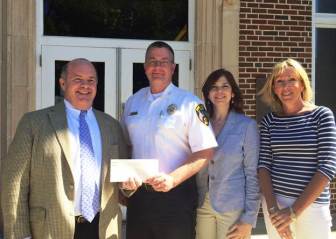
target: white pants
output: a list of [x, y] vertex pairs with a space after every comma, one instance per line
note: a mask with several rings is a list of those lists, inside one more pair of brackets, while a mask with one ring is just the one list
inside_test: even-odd
[[[301, 215], [290, 226], [292, 233], [294, 239], [331, 239], [331, 232], [332, 220], [329, 208], [329, 204], [321, 204], [313, 203], [303, 211]], [[264, 218], [268, 235], [270, 239], [281, 239], [275, 228], [271, 223], [268, 212], [265, 199], [263, 197], [262, 203]], [[277, 201], [280, 209], [290, 206], [294, 203], [295, 199], [289, 198], [282, 196], [276, 196]]]
[[208, 193], [207, 193], [202, 207], [197, 209], [196, 233], [196, 239], [225, 239], [229, 229], [232, 226], [239, 220], [242, 210], [232, 211], [233, 212], [220, 213], [216, 212], [212, 207], [210, 202]]

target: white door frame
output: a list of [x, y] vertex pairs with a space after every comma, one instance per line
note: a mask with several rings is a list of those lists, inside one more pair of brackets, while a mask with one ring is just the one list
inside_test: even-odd
[[[316, 79], [315, 77], [316, 71], [315, 67], [316, 63], [316, 35], [317, 28], [336, 28], [336, 14], [322, 13], [318, 13], [317, 10], [317, 4], [316, 0], [313, 0], [312, 3], [312, 70], [312, 80], [312, 84], [313, 92], [316, 92]], [[315, 95], [314, 93], [313, 97], [314, 103], [315, 101]]]
[[[43, 36], [43, 0], [35, 0], [36, 4], [36, 59], [41, 59], [43, 46], [67, 46], [100, 48], [133, 49], [146, 49], [148, 45], [155, 40], [141, 40], [119, 39], [90, 38], [82, 37], [70, 37], [48, 36]], [[194, 56], [195, 10], [195, 0], [188, 0], [189, 9], [188, 10], [188, 41], [179, 42], [177, 41], [165, 41], [176, 51], [186, 51], [190, 52], [190, 59], [186, 60], [191, 67], [190, 69], [189, 88], [190, 91], [194, 92]], [[36, 61], [36, 107], [41, 109], [42, 71], [41, 61]]]

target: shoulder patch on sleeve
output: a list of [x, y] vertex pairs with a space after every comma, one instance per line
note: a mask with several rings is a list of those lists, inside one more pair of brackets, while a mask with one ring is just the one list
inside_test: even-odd
[[195, 109], [196, 113], [198, 117], [201, 122], [208, 126], [209, 124], [209, 118], [208, 113], [205, 108], [203, 104], [198, 104]]

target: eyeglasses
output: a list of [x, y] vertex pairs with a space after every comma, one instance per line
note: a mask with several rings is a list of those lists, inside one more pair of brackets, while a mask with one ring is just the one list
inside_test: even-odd
[[231, 89], [230, 85], [226, 84], [225, 85], [221, 85], [221, 86], [214, 85], [210, 87], [210, 91], [216, 92], [221, 91], [225, 91]]
[[170, 65], [172, 62], [167, 60], [165, 61], [153, 60], [149, 60], [151, 61], [147, 61], [146, 64], [149, 66], [154, 67], [158, 66], [162, 67], [166, 67]]
[[291, 79], [285, 80], [275, 80], [274, 83], [274, 87], [278, 88], [287, 86], [292, 87], [296, 85], [299, 81], [299, 80], [292, 78]]

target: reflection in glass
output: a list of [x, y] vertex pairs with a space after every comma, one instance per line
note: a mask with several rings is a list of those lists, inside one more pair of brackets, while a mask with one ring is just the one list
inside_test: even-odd
[[315, 84], [315, 101], [317, 105], [323, 105], [327, 106], [332, 109], [336, 116], [336, 93], [335, 95], [336, 83], [335, 79], [336, 71], [336, 44], [335, 46], [336, 38], [336, 29], [317, 28], [316, 45], [316, 61]]
[[[147, 78], [145, 74], [143, 63], [133, 63], [133, 94], [135, 93], [142, 88], [149, 86], [149, 83]], [[176, 64], [175, 71], [173, 75], [173, 80], [172, 80], [174, 85], [178, 86], [178, 78], [179, 66], [180, 65]]]
[[43, 0], [44, 6], [44, 35], [61, 36], [89, 37], [106, 38], [135, 39], [144, 39], [151, 40], [156, 39], [180, 41], [188, 41], [188, 0], [148, 0], [144, 1], [134, 0], [113, 1], [107, 0], [92, 1], [74, 0]]
[[334, 0], [317, 0], [317, 12], [320, 13], [336, 13], [336, 1]]
[[[93, 108], [97, 109], [104, 112], [104, 87], [105, 81], [104, 83], [105, 75], [105, 63], [103, 62], [92, 62], [96, 69], [98, 78], [97, 93], [95, 99], [93, 103]], [[59, 80], [61, 73], [62, 67], [69, 61], [61, 61], [57, 60], [56, 62], [55, 60], [55, 104], [63, 100], [64, 99], [64, 95], [61, 89], [59, 84]]]

